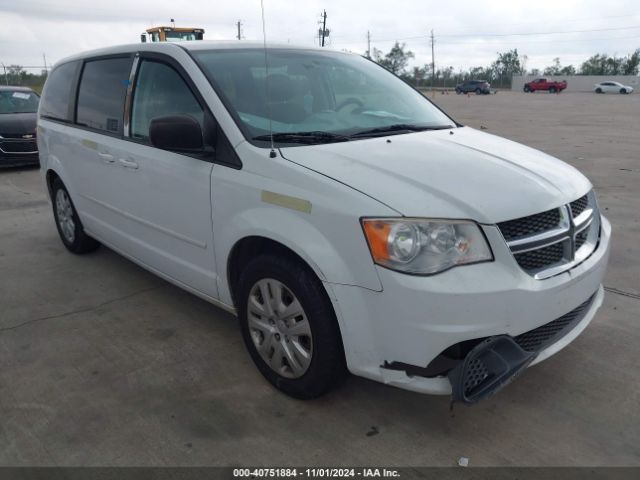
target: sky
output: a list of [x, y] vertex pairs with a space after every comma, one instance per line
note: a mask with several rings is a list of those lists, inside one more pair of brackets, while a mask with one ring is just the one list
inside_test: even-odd
[[[320, 15], [326, 9], [330, 48], [362, 53], [367, 50], [367, 32], [371, 32], [371, 47], [387, 52], [397, 39], [416, 55], [410, 66], [421, 66], [431, 62], [430, 30], [434, 31], [436, 68], [452, 66], [456, 70], [488, 65], [496, 58], [496, 52], [517, 48], [520, 55], [527, 55], [526, 68], [541, 68], [552, 64], [554, 58], [559, 57], [562, 65], [578, 65], [595, 53], [626, 55], [640, 47], [640, 3], [636, 0], [537, 0], [533, 1], [509, 0], [458, 0], [452, 3], [434, 0], [264, 0], [267, 40], [273, 42], [317, 46]], [[243, 41], [262, 40], [261, 0], [54, 0], [0, 0], [0, 63], [39, 67], [44, 65], [44, 53], [48, 66], [67, 56], [82, 51], [114, 45], [139, 42], [140, 33], [149, 27], [167, 24], [174, 17], [177, 26], [203, 27], [206, 31], [204, 39], [236, 39], [236, 21], [241, 21]]]

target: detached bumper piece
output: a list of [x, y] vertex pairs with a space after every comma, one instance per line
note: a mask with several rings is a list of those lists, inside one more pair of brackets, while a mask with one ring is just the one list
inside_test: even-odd
[[537, 353], [525, 351], [509, 335], [503, 335], [488, 338], [477, 345], [468, 353], [463, 362], [459, 363], [456, 367], [449, 371], [448, 376], [452, 386], [452, 399], [467, 404], [472, 404], [489, 397], [514, 380], [522, 370], [526, 368], [536, 357]]

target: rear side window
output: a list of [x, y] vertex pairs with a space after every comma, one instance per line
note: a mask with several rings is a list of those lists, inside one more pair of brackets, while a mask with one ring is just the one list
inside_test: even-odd
[[72, 90], [77, 70], [79, 66], [80, 62], [76, 61], [63, 64], [55, 68], [50, 74], [46, 82], [44, 89], [43, 96], [40, 103], [40, 115], [44, 117], [71, 122], [70, 103], [72, 96]]
[[145, 60], [140, 67], [134, 92], [131, 127], [131, 137], [141, 140], [147, 140], [149, 136], [149, 128], [151, 120], [157, 117], [171, 115], [189, 115], [196, 119], [202, 127], [204, 119], [204, 111], [184, 80], [174, 69], [163, 63]]
[[87, 127], [112, 133], [121, 134], [123, 125], [124, 105], [132, 62], [132, 58], [113, 58], [101, 60], [93, 60], [86, 63], [82, 73], [78, 95], [78, 100], [76, 122]]

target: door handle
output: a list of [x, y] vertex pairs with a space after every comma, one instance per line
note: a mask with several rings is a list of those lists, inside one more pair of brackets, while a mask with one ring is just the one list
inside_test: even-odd
[[131, 169], [138, 169], [139, 167], [138, 163], [134, 161], [130, 160], [122, 159], [123, 158], [119, 159], [119, 162], [123, 167]]
[[98, 156], [106, 163], [114, 163], [115, 160], [114, 159], [113, 155], [112, 155], [108, 153], [98, 152]]

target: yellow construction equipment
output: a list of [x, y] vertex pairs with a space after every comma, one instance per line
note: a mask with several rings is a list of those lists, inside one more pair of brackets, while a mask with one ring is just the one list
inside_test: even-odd
[[141, 40], [143, 43], [148, 41], [147, 39], [152, 42], [172, 42], [181, 41], [202, 40], [205, 31], [201, 28], [196, 28], [176, 27], [172, 18], [171, 20], [172, 26], [163, 26], [153, 27], [146, 30], [146, 33], [141, 34]]

